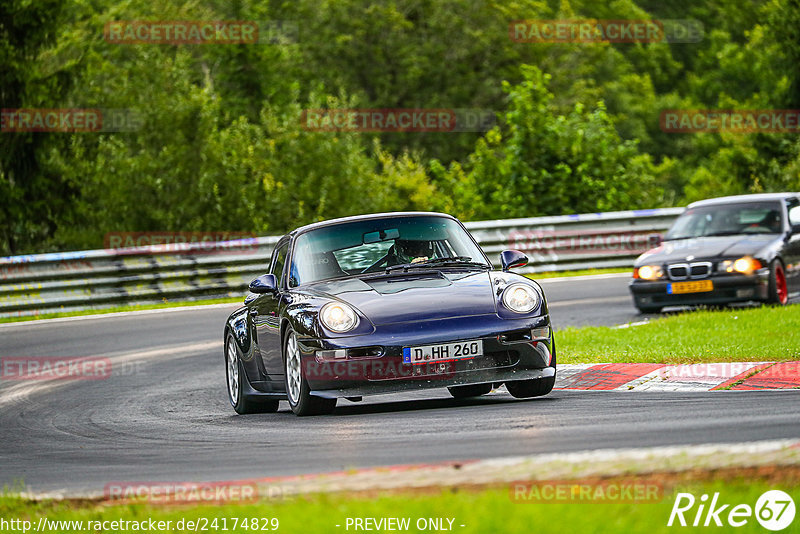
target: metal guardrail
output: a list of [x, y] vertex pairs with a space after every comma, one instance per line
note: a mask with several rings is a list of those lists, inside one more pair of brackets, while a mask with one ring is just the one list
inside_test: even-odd
[[[165, 301], [189, 301], [243, 295], [250, 281], [265, 271], [273, 248], [280, 237], [269, 236], [249, 240], [245, 246], [221, 246], [210, 251], [205, 244], [188, 245], [177, 253], [174, 248], [157, 245], [127, 249], [109, 249], [4, 257], [0, 259], [0, 317], [24, 316], [55, 312], [106, 308], [126, 304], [147, 304]], [[652, 234], [664, 232], [684, 208], [659, 209], [473, 222], [465, 224], [495, 264], [501, 251], [510, 248], [520, 249], [530, 257], [530, 265], [519, 272], [567, 271], [576, 269], [630, 266], [636, 256], [650, 247]]]

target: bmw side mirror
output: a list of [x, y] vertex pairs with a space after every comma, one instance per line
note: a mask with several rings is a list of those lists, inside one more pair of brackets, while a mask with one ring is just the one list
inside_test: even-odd
[[277, 291], [277, 277], [273, 274], [264, 274], [251, 281], [249, 285], [249, 291], [253, 293], [260, 294], [271, 293]]
[[507, 273], [510, 269], [525, 266], [528, 262], [528, 256], [517, 250], [506, 250], [501, 253], [500, 257], [503, 271]]
[[655, 248], [662, 244], [663, 240], [663, 235], [658, 233], [654, 233], [647, 236], [648, 242], [648, 246], [651, 248]]

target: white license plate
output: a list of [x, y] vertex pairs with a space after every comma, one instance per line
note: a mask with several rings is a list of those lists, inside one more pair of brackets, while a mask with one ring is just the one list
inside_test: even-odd
[[468, 359], [483, 355], [483, 340], [468, 341], [403, 348], [403, 363], [420, 364], [452, 360]]

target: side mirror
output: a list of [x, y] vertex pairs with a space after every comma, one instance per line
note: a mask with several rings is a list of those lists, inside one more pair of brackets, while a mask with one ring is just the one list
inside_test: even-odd
[[249, 291], [253, 293], [260, 294], [271, 293], [277, 291], [277, 277], [273, 274], [264, 274], [251, 281], [249, 285]]
[[507, 273], [510, 269], [527, 265], [528, 261], [528, 256], [517, 250], [505, 250], [500, 255], [501, 262], [503, 271]]
[[796, 206], [789, 210], [789, 222], [792, 228], [792, 232], [800, 232], [800, 206]]

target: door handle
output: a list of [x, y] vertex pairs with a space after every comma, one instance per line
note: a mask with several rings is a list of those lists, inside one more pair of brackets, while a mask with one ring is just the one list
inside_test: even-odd
[[249, 311], [249, 315], [252, 316], [257, 316], [259, 313], [257, 309], [250, 309]]

